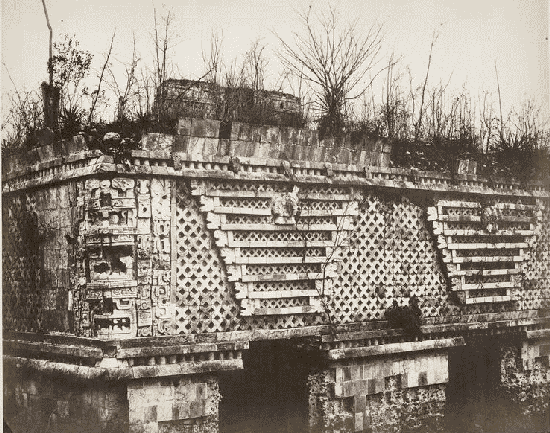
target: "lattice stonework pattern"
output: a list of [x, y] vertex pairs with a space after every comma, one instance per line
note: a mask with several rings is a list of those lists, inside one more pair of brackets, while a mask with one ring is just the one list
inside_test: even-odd
[[[260, 316], [316, 313], [321, 311], [320, 298], [323, 292], [329, 293], [332, 280], [336, 274], [336, 262], [347, 243], [347, 233], [353, 217], [357, 215], [357, 206], [350, 187], [308, 186], [301, 187], [287, 183], [276, 184], [203, 181], [192, 181], [191, 194], [198, 197], [215, 242], [226, 268], [228, 280], [234, 285], [235, 296], [240, 302], [240, 316]], [[190, 290], [198, 290], [193, 284], [189, 283]], [[183, 221], [178, 220], [179, 231]]]
[[433, 223], [434, 234], [438, 236], [438, 245], [454, 290], [463, 304], [496, 303], [514, 301], [514, 296], [522, 287], [523, 264], [528, 258], [529, 246], [533, 241], [534, 231], [542, 216], [542, 210], [538, 208], [534, 200], [528, 198], [508, 197], [500, 197], [488, 202], [456, 199], [438, 200], [434, 206], [429, 208], [429, 218]]
[[197, 203], [187, 190], [184, 184], [179, 184], [177, 191], [175, 220], [176, 240], [176, 326], [176, 332], [180, 334], [207, 332], [226, 331], [235, 328], [237, 324], [238, 308], [226, 283], [227, 278], [212, 235], [207, 226], [205, 218], [201, 213]]
[[517, 294], [520, 304], [520, 308], [526, 310], [533, 309], [546, 308], [550, 308], [550, 287], [548, 287], [548, 281], [550, 281], [550, 200], [546, 199], [537, 199], [537, 209], [542, 212], [542, 216], [535, 227], [534, 235], [529, 242], [529, 247], [526, 262], [524, 266], [524, 286], [522, 291]]
[[367, 190], [364, 194], [350, 239], [350, 247], [344, 251], [334, 288], [333, 303], [330, 309], [333, 313], [335, 321], [344, 323], [368, 320], [380, 320], [384, 318], [384, 313], [392, 304], [395, 299], [399, 305], [408, 305], [411, 295], [418, 297], [424, 318], [449, 314], [448, 290], [437, 260], [436, 250], [427, 227], [424, 208], [412, 202], [405, 196], [386, 196]]

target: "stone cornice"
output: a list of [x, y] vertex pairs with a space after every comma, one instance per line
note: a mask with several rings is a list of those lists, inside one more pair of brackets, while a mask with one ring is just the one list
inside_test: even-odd
[[545, 198], [550, 197], [550, 186], [540, 183], [535, 183], [522, 187], [518, 182], [502, 179], [493, 181], [474, 175], [456, 175], [454, 179], [448, 175], [437, 172], [424, 172], [412, 169], [407, 169], [297, 161], [288, 161], [264, 158], [253, 158], [239, 157], [239, 170], [232, 170], [233, 165], [232, 158], [228, 156], [198, 157], [183, 153], [171, 153], [160, 151], [133, 151], [128, 164], [115, 164], [112, 156], [103, 154], [99, 151], [87, 151], [61, 158], [22, 167], [3, 174], [3, 194], [50, 184], [108, 174], [114, 174], [128, 176], [154, 176], [180, 178], [200, 178], [284, 182], [347, 185], [362, 187], [379, 187], [448, 193], [536, 197]]

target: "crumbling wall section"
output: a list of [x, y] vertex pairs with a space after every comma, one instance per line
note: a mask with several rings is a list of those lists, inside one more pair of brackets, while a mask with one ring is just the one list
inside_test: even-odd
[[327, 370], [310, 375], [309, 379], [310, 399], [310, 426], [314, 432], [357, 432], [369, 431], [375, 433], [395, 431], [422, 431], [439, 432], [444, 431], [445, 384], [448, 380], [448, 362], [446, 353], [426, 353], [420, 354], [397, 355], [392, 357], [365, 359], [352, 359], [334, 365]]
[[546, 338], [524, 341], [521, 347], [513, 346], [502, 346], [501, 351], [501, 369], [500, 373], [502, 394], [507, 400], [508, 411], [502, 415], [516, 422], [520, 421], [524, 426], [528, 426], [533, 431], [541, 431], [549, 427], [550, 376], [549, 360], [550, 356], [550, 341]]
[[44, 432], [61, 433], [70, 433], [74, 432], [93, 433], [124, 432], [128, 431], [128, 405], [126, 395], [126, 388], [124, 384], [109, 385], [103, 382], [76, 382], [62, 376], [51, 376], [25, 371], [4, 370], [3, 382], [4, 401], [3, 416], [13, 433], [40, 433]]
[[2, 202], [2, 214], [3, 306], [3, 329], [17, 331], [46, 331], [69, 332], [72, 328], [71, 308], [72, 310], [71, 275], [73, 264], [73, 232], [75, 217], [76, 193], [75, 184], [64, 184], [5, 195]]

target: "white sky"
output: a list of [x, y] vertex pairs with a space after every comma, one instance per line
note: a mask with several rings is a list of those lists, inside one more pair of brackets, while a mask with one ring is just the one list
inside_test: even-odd
[[[367, 27], [376, 21], [384, 25], [384, 56], [393, 51], [403, 56], [403, 64], [410, 66], [414, 78], [420, 82], [424, 77], [433, 31], [437, 30], [440, 35], [434, 49], [430, 79], [431, 85], [446, 81], [452, 73], [451, 87], [459, 89], [465, 86], [474, 97], [483, 89], [496, 93], [495, 62], [497, 66], [505, 111], [532, 96], [548, 104], [549, 84], [548, 49], [548, 0], [500, 0], [495, 2], [463, 0], [340, 0], [332, 3], [347, 17], [360, 19]], [[196, 79], [203, 71], [201, 48], [208, 49], [211, 31], [223, 31], [226, 63], [247, 50], [253, 40], [260, 36], [272, 51], [278, 46], [272, 30], [287, 40], [295, 21], [295, 10], [307, 8], [309, 2], [297, 0], [274, 0], [267, 2], [248, 0], [166, 0], [162, 3], [155, 1], [158, 11], [172, 9], [175, 14], [175, 27], [181, 42], [174, 50], [173, 58], [182, 76]], [[82, 48], [94, 53], [94, 66], [99, 69], [113, 32], [116, 28], [115, 57], [122, 60], [130, 55], [132, 31], [136, 33], [138, 48], [144, 58], [152, 54], [153, 0], [46, 0], [54, 37], [65, 33], [75, 34]], [[39, 83], [47, 79], [48, 33], [41, 0], [2, 0], [2, 59], [19, 89], [38, 89]], [[2, 66], [2, 95], [14, 88]], [[277, 74], [278, 63], [274, 55], [269, 54], [274, 79]]]

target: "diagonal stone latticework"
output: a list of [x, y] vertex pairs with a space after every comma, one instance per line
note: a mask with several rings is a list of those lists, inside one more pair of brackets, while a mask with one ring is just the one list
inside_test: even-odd
[[332, 292], [332, 281], [335, 277], [337, 262], [341, 261], [341, 254], [349, 244], [349, 231], [351, 227], [351, 219], [357, 216], [357, 205], [351, 188], [312, 186], [299, 187], [290, 183], [277, 184], [198, 181], [193, 181], [191, 194], [200, 198], [201, 209], [206, 215], [209, 229], [214, 231], [215, 243], [225, 264], [229, 282], [234, 284], [235, 296], [240, 302], [240, 314], [244, 316], [259, 315], [283, 315], [321, 312], [321, 299]]

